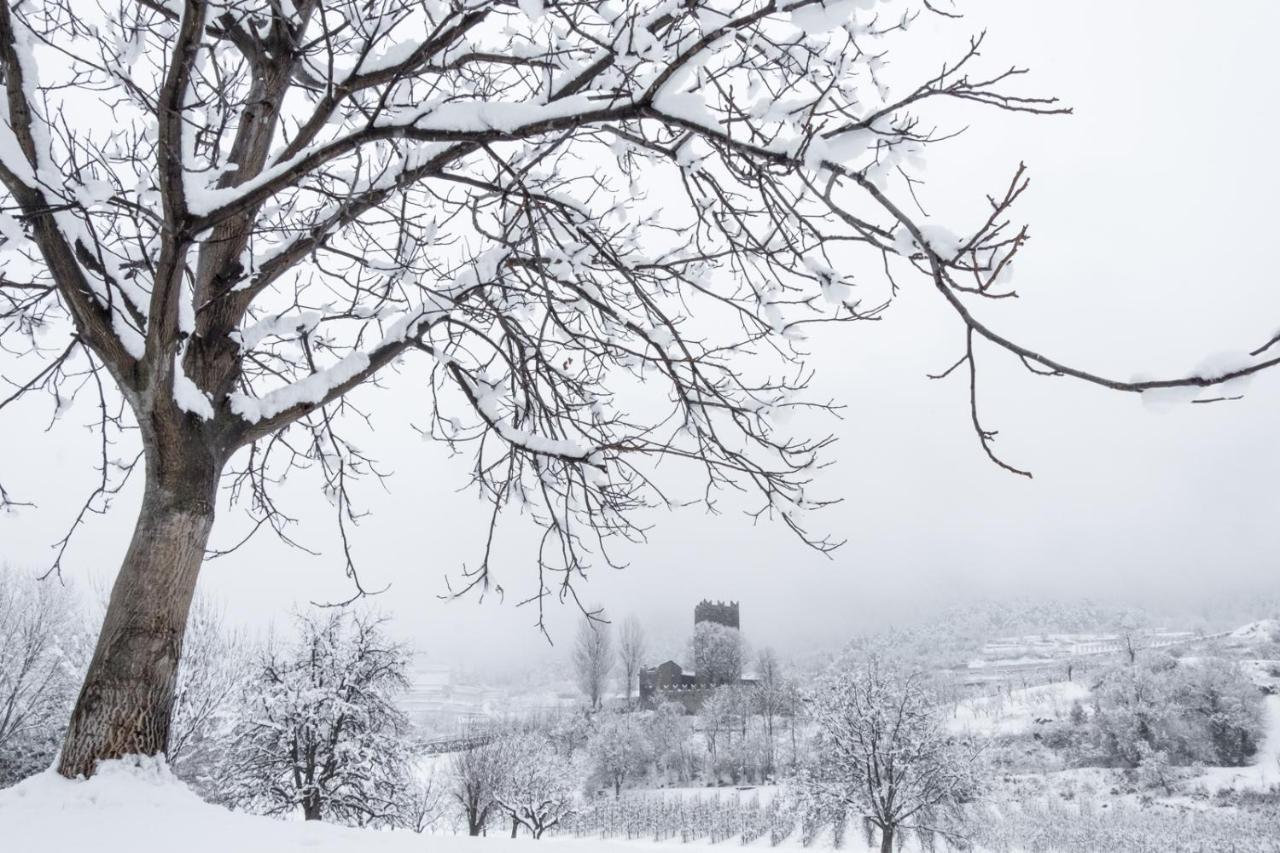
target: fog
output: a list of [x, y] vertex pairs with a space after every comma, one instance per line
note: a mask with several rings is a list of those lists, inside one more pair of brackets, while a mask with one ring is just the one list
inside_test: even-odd
[[[998, 451], [1035, 478], [1013, 476], [987, 461], [971, 428], [965, 377], [929, 380], [962, 352], [962, 328], [936, 293], [913, 280], [881, 321], [826, 329], [809, 342], [818, 373], [812, 396], [841, 403], [840, 419], [813, 425], [840, 437], [814, 487], [842, 501], [812, 519], [846, 544], [828, 558], [807, 549], [780, 524], [754, 521], [727, 495], [717, 516], [694, 509], [652, 513], [648, 543], [619, 549], [624, 571], [598, 566], [578, 593], [618, 618], [633, 612], [648, 624], [660, 650], [678, 651], [699, 598], [738, 600], [747, 640], [791, 655], [838, 644], [863, 631], [908, 622], [955, 603], [992, 596], [1080, 597], [1172, 607], [1274, 594], [1280, 539], [1279, 372], [1255, 378], [1239, 401], [1163, 406], [1068, 380], [1033, 376], [1003, 352], [979, 351], [981, 412], [986, 426], [999, 430]], [[1018, 2], [990, 0], [969, 4], [968, 28], [991, 30], [984, 58], [995, 69], [1014, 61], [1034, 71], [1019, 87], [1057, 95], [1076, 110], [1074, 117], [1037, 118], [969, 110], [970, 132], [933, 150], [922, 202], [930, 212], [979, 216], [982, 193], [1000, 191], [1021, 159], [1033, 181], [1017, 212], [1033, 229], [1014, 278], [1022, 298], [977, 307], [994, 327], [1043, 353], [1119, 379], [1180, 374], [1225, 355], [1241, 359], [1280, 329], [1280, 300], [1272, 258], [1280, 166], [1270, 152], [1278, 84], [1271, 63], [1280, 7], [1258, 0], [1231, 4], [1232, 15], [1199, 3]], [[409, 425], [424, 407], [408, 378], [359, 393], [374, 412], [374, 429], [356, 440], [394, 473], [384, 489], [366, 482], [355, 550], [365, 588], [387, 590], [373, 600], [428, 660], [513, 669], [564, 656], [578, 610], [548, 601], [545, 621], [555, 648], [537, 631], [537, 605], [516, 606], [536, 588], [530, 559], [537, 531], [514, 524], [504, 535], [493, 590], [450, 601], [446, 581], [480, 558], [487, 507], [467, 485], [468, 460], [420, 440]], [[92, 416], [87, 397], [48, 432], [48, 404], [34, 400], [1, 417], [0, 475], [11, 492], [40, 506], [0, 520], [0, 558], [21, 570], [40, 571], [91, 482], [96, 449], [85, 424]], [[303, 491], [303, 478], [287, 492], [299, 539], [321, 555], [310, 555], [263, 536], [205, 568], [200, 589], [224, 602], [234, 621], [259, 629], [305, 603], [350, 597], [326, 502]], [[64, 578], [89, 590], [106, 588], [124, 551], [140, 491], [130, 487], [107, 517], [90, 519], [67, 556]], [[225, 548], [244, 532], [243, 520], [224, 511], [214, 545]]]

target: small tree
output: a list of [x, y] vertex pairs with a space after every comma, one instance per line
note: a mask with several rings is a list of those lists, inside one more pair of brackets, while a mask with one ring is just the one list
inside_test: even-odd
[[497, 809], [496, 797], [508, 770], [508, 762], [501, 739], [495, 736], [480, 745], [454, 753], [451, 759], [451, 795], [461, 810], [469, 836], [480, 836]]
[[512, 837], [521, 825], [536, 839], [540, 839], [545, 832], [557, 826], [572, 814], [575, 802], [576, 777], [572, 763], [561, 755], [544, 735], [538, 732], [518, 734], [507, 743], [507, 768], [497, 788], [494, 800], [512, 822]]
[[309, 613], [296, 619], [299, 637], [288, 647], [265, 649], [257, 672], [247, 686], [247, 703], [234, 733], [232, 757], [224, 776], [228, 801], [264, 813], [282, 815], [299, 809], [306, 820], [326, 819], [361, 825], [396, 821], [400, 793], [408, 778], [408, 756], [403, 735], [408, 723], [395, 704], [395, 697], [406, 685], [407, 652], [384, 636], [381, 620], [336, 609]]
[[588, 747], [597, 776], [614, 789], [615, 797], [619, 797], [625, 782], [644, 774], [652, 760], [652, 748], [636, 715], [632, 714], [606, 714], [599, 717], [597, 726]]
[[764, 728], [765, 756], [764, 773], [771, 774], [774, 770], [776, 750], [775, 729], [778, 718], [786, 713], [789, 703], [788, 691], [789, 687], [777, 657], [772, 649], [767, 648], [760, 650], [756, 660], [756, 682], [753, 697], [756, 710], [759, 714]]
[[704, 738], [708, 759], [708, 770], [711, 775], [716, 775], [720, 766], [720, 757], [721, 747], [731, 745], [737, 707], [736, 699], [728, 688], [721, 687], [714, 690], [704, 699], [697, 713], [698, 727]]
[[669, 780], [682, 783], [688, 781], [692, 777], [691, 757], [688, 747], [689, 738], [693, 730], [693, 720], [686, 712], [683, 706], [672, 702], [662, 701], [646, 716], [644, 726], [658, 772], [666, 775]]
[[593, 728], [590, 710], [574, 708], [558, 711], [545, 721], [544, 731], [559, 753], [567, 759], [573, 760], [576, 754], [588, 744]]
[[401, 804], [398, 810], [397, 825], [419, 834], [429, 831], [437, 825], [444, 814], [445, 789], [435, 772], [415, 776], [409, 781], [401, 793]]
[[832, 815], [859, 817], [880, 833], [882, 853], [893, 853], [895, 841], [905, 831], [914, 831], [928, 845], [936, 834], [957, 841], [961, 804], [975, 795], [977, 750], [969, 742], [948, 736], [937, 714], [922, 672], [903, 669], [889, 659], [871, 652], [851, 666], [839, 668], [822, 677], [808, 698], [817, 732], [813, 761], [800, 776], [800, 786], [810, 803]]
[[637, 617], [630, 615], [623, 623], [619, 634], [618, 653], [618, 661], [627, 706], [631, 705], [632, 690], [644, 661], [646, 653], [646, 639], [643, 626]]
[[614, 663], [611, 630], [610, 624], [589, 615], [580, 622], [573, 655], [573, 664], [579, 687], [588, 700], [592, 709], [602, 708], [604, 695]]

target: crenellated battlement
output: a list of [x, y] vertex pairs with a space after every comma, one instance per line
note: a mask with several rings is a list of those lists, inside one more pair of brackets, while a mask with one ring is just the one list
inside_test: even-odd
[[739, 603], [735, 601], [726, 602], [720, 601], [715, 602], [705, 599], [696, 605], [694, 615], [695, 625], [702, 622], [711, 622], [740, 630], [740, 618]]

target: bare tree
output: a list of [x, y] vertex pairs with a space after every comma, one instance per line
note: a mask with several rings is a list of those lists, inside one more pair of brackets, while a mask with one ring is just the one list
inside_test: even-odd
[[450, 785], [451, 795], [462, 810], [469, 836], [480, 836], [491, 818], [500, 809], [495, 798], [509, 768], [502, 738], [487, 738], [475, 747], [458, 751], [452, 755]]
[[771, 648], [764, 648], [757, 654], [755, 689], [753, 693], [756, 709], [760, 715], [763, 723], [766, 754], [764, 772], [771, 775], [775, 768], [776, 744], [775, 731], [778, 718], [787, 713], [789, 703], [788, 699], [789, 685], [777, 656]]
[[716, 777], [720, 765], [721, 748], [731, 745], [734, 728], [734, 713], [736, 704], [727, 687], [719, 687], [711, 691], [705, 698], [697, 712], [698, 727], [704, 739], [708, 758], [709, 775]]
[[906, 832], [915, 832], [928, 849], [936, 836], [962, 843], [960, 806], [977, 792], [977, 749], [968, 742], [949, 735], [942, 724], [924, 674], [875, 653], [867, 653], [848, 667], [839, 667], [823, 677], [808, 699], [818, 731], [813, 763], [801, 776], [800, 785], [818, 809], [829, 815], [859, 819], [880, 833], [880, 853], [893, 853], [896, 841]]
[[435, 827], [444, 815], [445, 787], [435, 773], [424, 775], [415, 775], [401, 793], [402, 804], [399, 809], [398, 825], [419, 834], [427, 832]]
[[647, 652], [645, 632], [641, 621], [634, 614], [627, 617], [622, 624], [619, 634], [618, 651], [618, 662], [623, 683], [626, 703], [630, 707], [633, 688]]
[[603, 706], [604, 694], [615, 662], [610, 624], [597, 617], [587, 616], [580, 622], [573, 654], [573, 665], [579, 687], [587, 698], [593, 710]]
[[[529, 602], [573, 595], [572, 583], [617, 540], [643, 536], [633, 511], [673, 500], [652, 483], [656, 458], [684, 459], [706, 476], [705, 502], [723, 485], [755, 495], [754, 514], [776, 517], [818, 549], [837, 544], [802, 527], [805, 512], [823, 504], [808, 485], [828, 436], [793, 436], [773, 416], [807, 404], [803, 337], [809, 323], [878, 319], [907, 276], [920, 274], [958, 317], [968, 378], [974, 428], [983, 448], [996, 459], [976, 408], [978, 342], [994, 344], [1032, 368], [1134, 393], [1176, 385], [1209, 386], [1280, 362], [1266, 353], [1225, 374], [1125, 383], [1076, 369], [1015, 342], [980, 319], [973, 303], [1012, 295], [1004, 274], [1028, 238], [1010, 211], [1028, 184], [1021, 168], [975, 224], [946, 229], [908, 213], [922, 189], [914, 157], [950, 131], [928, 114], [935, 103], [1039, 114], [1068, 112], [1054, 100], [1011, 93], [1022, 69], [982, 70], [980, 36], [947, 57], [926, 57], [927, 76], [911, 81], [889, 57], [920, 50], [918, 17], [961, 26], [926, 0], [831, 4], [817, 0], [485, 2], [478, 0], [147, 0], [34, 0], [0, 7], [0, 69], [3, 79], [0, 329], [6, 351], [29, 353], [0, 405], [44, 391], [59, 405], [90, 394], [101, 448], [97, 481], [60, 544], [55, 569], [82, 518], [104, 511], [135, 471], [145, 479], [142, 504], [60, 758], [64, 775], [91, 774], [98, 759], [166, 749], [181, 643], [224, 476], [257, 529], [292, 538], [276, 486], [292, 468], [310, 471], [333, 502], [347, 572], [362, 593], [351, 547], [354, 481], [380, 471], [352, 439], [375, 395], [350, 392], [411, 368], [431, 401], [424, 434], [474, 451], [474, 478], [497, 520], [514, 500], [531, 509], [544, 534]], [[492, 532], [463, 589], [486, 588], [494, 555]], [[62, 329], [65, 343], [46, 350], [47, 331]], [[20, 502], [0, 484], [0, 507]]]

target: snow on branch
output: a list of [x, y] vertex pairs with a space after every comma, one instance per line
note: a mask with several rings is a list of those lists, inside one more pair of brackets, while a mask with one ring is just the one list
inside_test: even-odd
[[[818, 477], [831, 436], [814, 418], [838, 406], [809, 396], [808, 332], [817, 324], [876, 321], [910, 280], [936, 287], [954, 310], [971, 386], [972, 424], [988, 454], [995, 434], [977, 418], [975, 336], [1037, 369], [1127, 391], [1215, 383], [1272, 366], [1264, 350], [1213, 375], [1121, 383], [1048, 357], [983, 323], [973, 302], [1012, 297], [1012, 265], [1029, 238], [1011, 211], [1027, 185], [1024, 172], [984, 200], [968, 225], [931, 219], [922, 168], [930, 147], [961, 129], [944, 125], [959, 109], [1044, 114], [1067, 112], [1055, 99], [1020, 94], [1021, 67], [990, 64], [986, 37], [920, 0], [723, 0], [551, 3], [443, 3], [396, 0], [110, 3], [90, 12], [71, 0], [42, 0], [0, 8], [5, 120], [0, 129], [0, 318], [5, 344], [34, 351], [36, 330], [62, 322], [90, 357], [89, 375], [128, 403], [134, 421], [158, 427], [145, 440], [184, 446], [196, 431], [220, 465], [247, 446], [227, 473], [256, 523], [287, 538], [291, 517], [275, 500], [273, 483], [294, 467], [315, 470], [337, 510], [348, 571], [355, 575], [347, 533], [359, 518], [349, 488], [362, 477], [383, 475], [350, 436], [372, 418], [348, 396], [361, 385], [409, 383], [429, 399], [421, 433], [471, 455], [474, 486], [492, 505], [492, 526], [515, 505], [545, 532], [531, 601], [566, 595], [594, 560], [617, 564], [609, 542], [644, 538], [646, 509], [698, 503], [716, 512], [728, 494], [753, 516], [776, 518], [823, 552], [837, 545], [811, 516], [826, 503]], [[19, 378], [14, 387], [57, 392], [69, 375], [61, 355], [55, 369]], [[663, 458], [696, 475], [698, 487], [682, 492], [656, 479]], [[945, 56], [916, 34], [928, 17], [956, 36]], [[485, 585], [496, 553], [492, 534], [466, 585]], [[108, 405], [105, 425], [125, 422]]]

